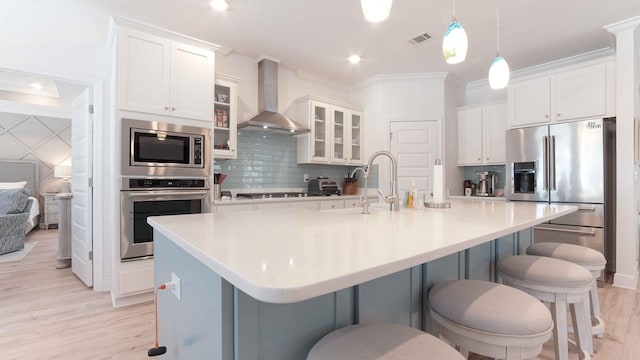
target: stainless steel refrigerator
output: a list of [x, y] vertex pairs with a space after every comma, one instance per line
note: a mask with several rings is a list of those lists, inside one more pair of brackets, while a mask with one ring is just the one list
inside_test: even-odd
[[[616, 205], [615, 152], [615, 118], [605, 118], [509, 130], [506, 133], [506, 175], [505, 193], [508, 200], [556, 203], [578, 205], [579, 211], [534, 228], [534, 242], [559, 242], [584, 245], [602, 252], [607, 260], [607, 272], [615, 272], [615, 209]], [[606, 272], [599, 280], [606, 281]]]

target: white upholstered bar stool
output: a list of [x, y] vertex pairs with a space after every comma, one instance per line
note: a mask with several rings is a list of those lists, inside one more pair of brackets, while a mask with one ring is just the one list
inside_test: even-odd
[[459, 347], [462, 354], [467, 357], [469, 351], [482, 355], [498, 359], [534, 359], [541, 352], [543, 344], [551, 338], [553, 324], [549, 310], [536, 298], [520, 290], [500, 284], [475, 280], [457, 280], [437, 284], [430, 290], [428, 301], [431, 316], [435, 322], [437, 333], [452, 344]]
[[433, 336], [419, 330], [396, 324], [373, 323], [348, 326], [338, 329], [328, 334], [315, 344], [308, 355], [307, 360], [380, 360], [384, 359], [403, 360], [418, 360], [422, 359], [439, 360], [463, 360], [463, 356], [446, 343]]
[[576, 342], [581, 359], [590, 359], [590, 354], [593, 354], [593, 348], [589, 304], [589, 293], [593, 279], [591, 273], [582, 267], [567, 261], [546, 257], [522, 255], [508, 257], [498, 264], [499, 275], [505, 284], [523, 290], [541, 300], [550, 303], [554, 324], [554, 344], [556, 360], [568, 360], [568, 350], [567, 305], [570, 305], [573, 326], [576, 336]]
[[568, 261], [581, 266], [590, 271], [594, 279], [590, 292], [590, 307], [592, 323], [592, 334], [600, 338], [604, 338], [605, 322], [601, 317], [599, 300], [597, 286], [597, 279], [605, 268], [607, 263], [603, 254], [593, 249], [583, 246], [570, 244], [549, 242], [537, 243], [530, 246], [526, 249], [526, 254], [531, 255], [550, 257], [563, 260]]

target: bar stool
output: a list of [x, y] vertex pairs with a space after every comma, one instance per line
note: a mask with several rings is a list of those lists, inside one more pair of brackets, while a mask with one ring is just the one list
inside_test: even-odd
[[336, 330], [328, 334], [315, 344], [308, 355], [307, 360], [375, 360], [379, 359], [414, 360], [428, 358], [434, 360], [461, 360], [465, 358], [449, 345], [435, 337], [419, 330], [396, 324], [373, 323], [348, 326]]
[[463, 355], [467, 357], [469, 351], [482, 355], [498, 359], [526, 359], [535, 358], [541, 352], [543, 344], [550, 339], [553, 325], [550, 312], [542, 303], [532, 296], [520, 290], [500, 284], [475, 280], [457, 280], [437, 284], [430, 290], [428, 301], [431, 316], [435, 322], [437, 332], [452, 344], [459, 347]]
[[605, 322], [601, 317], [599, 300], [597, 288], [597, 279], [600, 275], [601, 271], [604, 270], [607, 262], [603, 254], [598, 251], [584, 246], [569, 244], [549, 242], [537, 243], [530, 246], [526, 249], [526, 254], [549, 257], [568, 261], [581, 266], [590, 271], [594, 279], [590, 292], [590, 307], [592, 323], [592, 334], [600, 338], [604, 337]]
[[567, 305], [570, 305], [573, 327], [576, 332], [576, 344], [579, 350], [581, 359], [589, 359], [593, 351], [589, 305], [589, 293], [593, 279], [590, 272], [578, 265], [562, 260], [546, 257], [523, 255], [509, 257], [498, 264], [499, 275], [505, 284], [522, 290], [541, 300], [551, 304], [551, 312], [554, 320], [555, 356], [557, 360], [568, 360]]

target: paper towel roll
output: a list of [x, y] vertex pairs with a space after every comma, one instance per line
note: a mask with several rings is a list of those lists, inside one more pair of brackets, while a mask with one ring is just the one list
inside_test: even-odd
[[439, 160], [436, 160], [436, 164], [434, 165], [433, 174], [433, 203], [444, 203], [443, 194], [443, 168]]

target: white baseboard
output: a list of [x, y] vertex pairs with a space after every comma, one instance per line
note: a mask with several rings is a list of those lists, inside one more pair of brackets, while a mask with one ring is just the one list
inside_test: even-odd
[[631, 289], [635, 289], [637, 288], [638, 278], [639, 274], [637, 269], [633, 276], [626, 275], [617, 273], [614, 275], [613, 286], [623, 288]]
[[154, 301], [154, 291], [145, 292], [140, 294], [124, 296], [122, 297], [114, 297], [113, 291], [111, 291], [112, 303], [113, 307], [117, 308], [134, 305], [142, 303]]

